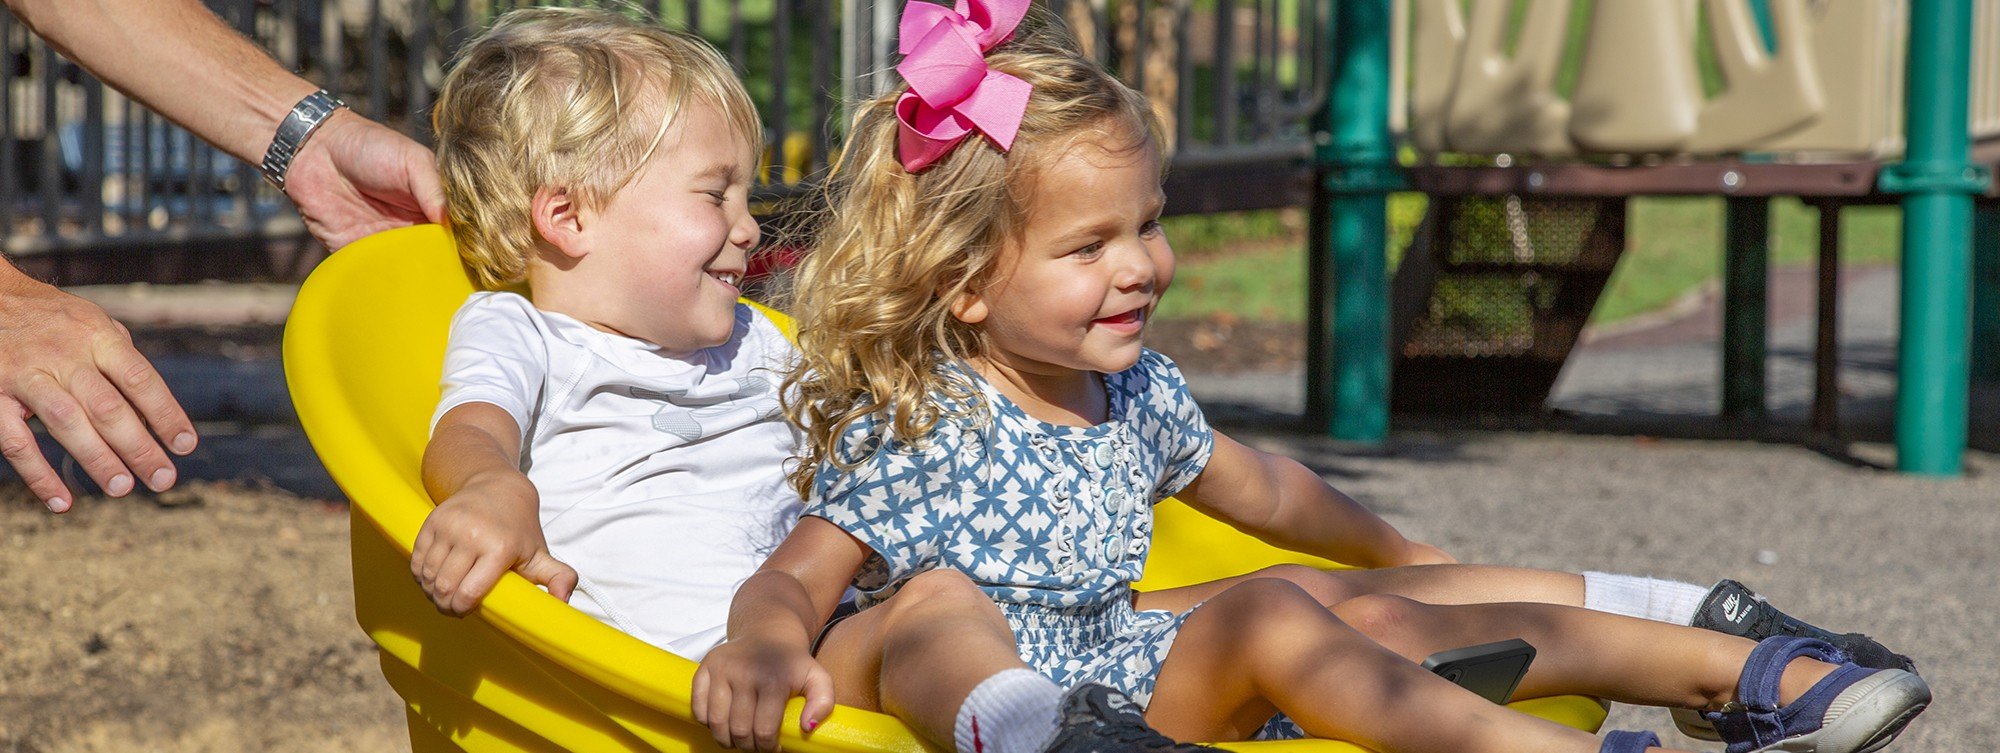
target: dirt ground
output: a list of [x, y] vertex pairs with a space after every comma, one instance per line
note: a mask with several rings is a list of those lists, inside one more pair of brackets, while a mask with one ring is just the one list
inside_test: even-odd
[[407, 750], [400, 704], [381, 676], [372, 646], [354, 623], [345, 506], [240, 485], [194, 482], [162, 497], [84, 500], [63, 517], [49, 514], [15, 482], [0, 486], [0, 594], [0, 702], [0, 750], [9, 753], [148, 751], [211, 753], [257, 750], [374, 751]]

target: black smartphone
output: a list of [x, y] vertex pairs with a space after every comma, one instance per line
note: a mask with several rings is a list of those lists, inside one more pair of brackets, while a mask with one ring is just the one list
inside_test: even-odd
[[1497, 704], [1507, 703], [1535, 657], [1535, 648], [1524, 640], [1511, 639], [1503, 641], [1438, 652], [1423, 661], [1423, 667]]

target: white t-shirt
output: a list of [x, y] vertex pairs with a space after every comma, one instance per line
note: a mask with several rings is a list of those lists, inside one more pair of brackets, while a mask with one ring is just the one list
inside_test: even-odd
[[795, 435], [781, 414], [778, 389], [795, 350], [773, 323], [746, 305], [737, 305], [735, 331], [725, 344], [676, 359], [642, 341], [597, 330], [566, 315], [539, 310], [517, 293], [483, 292], [472, 295], [454, 316], [445, 359], [441, 398], [431, 426], [453, 407], [472, 402], [490, 403], [508, 412], [524, 430], [520, 464], [540, 494], [540, 520], [552, 554], [576, 569], [582, 578], [570, 604], [649, 643], [696, 660], [722, 641], [731, 596], [794, 527], [801, 502], [784, 480], [783, 469], [795, 446]]

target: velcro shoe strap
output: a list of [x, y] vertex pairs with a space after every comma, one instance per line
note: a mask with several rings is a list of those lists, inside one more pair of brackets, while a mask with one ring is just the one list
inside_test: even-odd
[[1659, 746], [1661, 742], [1655, 733], [1648, 731], [1614, 731], [1607, 734], [1600, 747], [1600, 753], [1643, 753], [1647, 747]]
[[[1752, 750], [1778, 741], [1786, 737], [1788, 721], [1804, 709], [1786, 709], [1781, 713], [1778, 700], [1784, 670], [1793, 659], [1804, 656], [1835, 664], [1846, 662], [1846, 656], [1832, 644], [1814, 638], [1778, 636], [1763, 640], [1753, 650], [1746, 662], [1739, 681], [1736, 705], [1740, 710], [1705, 713], [1719, 735], [1729, 742], [1728, 753]], [[1828, 698], [1817, 703], [1822, 712], [1830, 701], [1831, 693]], [[1814, 690], [1830, 684], [1824, 681], [1815, 686]], [[1804, 702], [1814, 694], [1798, 699]]]

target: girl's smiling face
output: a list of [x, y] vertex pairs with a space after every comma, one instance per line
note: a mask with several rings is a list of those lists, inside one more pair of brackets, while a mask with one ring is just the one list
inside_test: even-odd
[[1143, 328], [1173, 277], [1174, 256], [1158, 220], [1165, 201], [1160, 184], [1161, 156], [1150, 138], [1135, 142], [1126, 130], [1109, 126], [1079, 135], [1036, 177], [1028, 200], [1025, 226], [1001, 248], [995, 278], [953, 303], [953, 315], [980, 328], [985, 336], [988, 361], [1022, 373], [1056, 376], [1066, 371], [1114, 373], [1131, 367], [1140, 357]]

